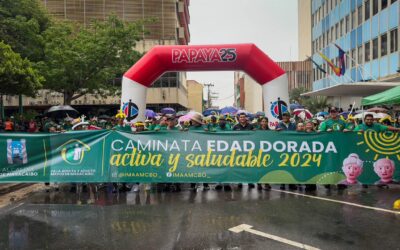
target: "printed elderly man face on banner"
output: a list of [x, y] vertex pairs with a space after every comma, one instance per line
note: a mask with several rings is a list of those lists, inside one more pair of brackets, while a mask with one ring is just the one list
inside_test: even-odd
[[351, 153], [348, 157], [344, 159], [342, 169], [344, 173], [346, 176], [346, 180], [342, 181], [340, 184], [352, 185], [353, 184], [360, 184], [357, 180], [357, 179], [361, 174], [363, 170], [363, 162], [356, 153]]
[[395, 166], [394, 161], [384, 158], [378, 160], [373, 164], [375, 173], [381, 178], [376, 184], [387, 184], [392, 183], [394, 182], [393, 177], [395, 170]]

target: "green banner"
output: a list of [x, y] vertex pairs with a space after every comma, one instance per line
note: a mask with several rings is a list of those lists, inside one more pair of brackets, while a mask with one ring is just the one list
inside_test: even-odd
[[57, 134], [0, 133], [0, 182], [153, 182], [157, 183], [172, 182], [205, 183], [263, 183], [354, 184], [382, 184], [397, 183], [400, 178], [400, 170], [395, 167], [399, 165], [400, 155], [400, 139], [397, 133], [377, 133], [373, 132], [357, 133], [308, 133], [264, 131], [214, 132], [192, 131], [187, 132], [171, 131], [146, 132], [134, 134], [109, 130], [86, 131]]

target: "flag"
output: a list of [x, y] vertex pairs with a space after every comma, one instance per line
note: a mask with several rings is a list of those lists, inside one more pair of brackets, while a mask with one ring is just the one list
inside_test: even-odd
[[316, 67], [318, 69], [325, 74], [326, 74], [326, 71], [318, 64], [310, 57], [309, 58]]
[[340, 71], [341, 75], [344, 75], [346, 70], [345, 61], [345, 54], [346, 54], [344, 50], [336, 44], [334, 44], [339, 50], [339, 63]]
[[341, 74], [341, 69], [335, 65], [333, 63], [329, 58], [320, 52], [319, 53], [319, 54], [328, 64], [332, 69], [337, 76], [340, 76]]

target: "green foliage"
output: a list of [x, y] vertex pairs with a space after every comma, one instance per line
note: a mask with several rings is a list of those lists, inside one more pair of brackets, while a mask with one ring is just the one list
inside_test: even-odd
[[143, 22], [127, 23], [119, 19], [115, 16], [111, 16], [104, 22], [94, 21], [90, 26], [85, 28], [73, 23], [61, 22], [57, 23], [46, 30], [44, 34], [45, 44], [45, 54], [44, 61], [38, 65], [46, 78], [45, 88], [60, 92], [64, 94], [64, 104], [70, 104], [75, 99], [87, 93], [93, 93], [101, 95], [108, 95], [112, 94], [116, 91], [116, 87], [109, 83], [116, 77], [121, 77], [126, 70], [142, 56], [141, 54], [134, 49], [136, 42], [140, 40], [143, 33]]
[[321, 111], [330, 106], [330, 105], [327, 101], [327, 97], [323, 96], [315, 96], [317, 97], [312, 97], [306, 100], [303, 104], [304, 106], [310, 110], [310, 112], [315, 113]]
[[23, 58], [27, 58], [32, 61], [40, 61], [43, 57], [43, 41], [42, 34], [44, 30], [46, 30], [50, 23], [50, 19], [37, 0], [2, 0], [0, 3], [0, 39], [10, 46], [15, 52], [20, 54]]
[[13, 51], [10, 46], [0, 41], [0, 93], [7, 95], [17, 95], [21, 94], [29, 96], [35, 96], [36, 92], [42, 85], [44, 79], [32, 66], [31, 62], [27, 59], [22, 59], [21, 56]]
[[290, 103], [298, 103], [302, 105], [304, 105], [304, 102], [310, 97], [302, 96], [300, 95], [308, 91], [303, 87], [298, 87], [300, 88], [295, 88], [290, 91], [289, 95]]

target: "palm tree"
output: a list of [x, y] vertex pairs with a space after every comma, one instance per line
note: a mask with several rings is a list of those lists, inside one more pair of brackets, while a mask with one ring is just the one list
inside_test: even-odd
[[305, 100], [304, 104], [312, 113], [316, 113], [323, 110], [331, 105], [327, 102], [327, 97], [323, 96], [315, 96], [317, 97], [312, 97], [306, 100]]

